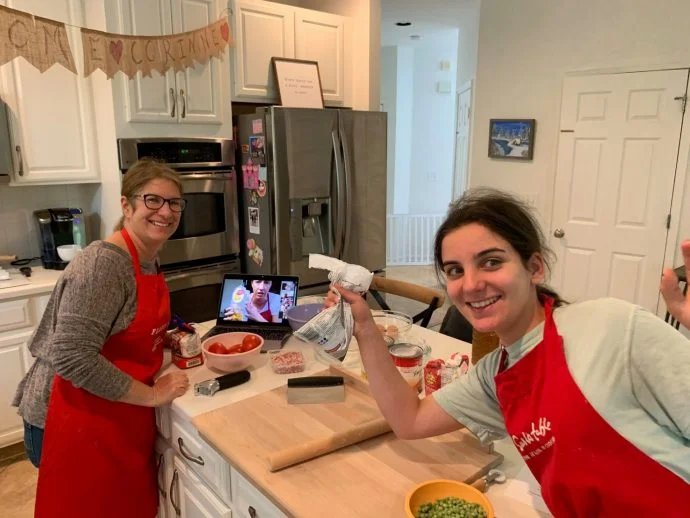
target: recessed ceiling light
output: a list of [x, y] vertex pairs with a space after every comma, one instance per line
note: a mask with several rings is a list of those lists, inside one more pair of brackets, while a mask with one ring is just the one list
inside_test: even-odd
[[412, 34], [411, 36], [410, 34], [410, 39], [413, 40], [421, 40], [421, 35], [417, 34]]
[[411, 22], [407, 21], [403, 22], [396, 22], [395, 26], [404, 27], [410, 26], [412, 25]]

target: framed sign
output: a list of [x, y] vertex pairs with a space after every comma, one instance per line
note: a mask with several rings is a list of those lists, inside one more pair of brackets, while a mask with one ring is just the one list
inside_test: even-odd
[[271, 62], [280, 105], [286, 107], [315, 108], [324, 108], [324, 103], [318, 66], [318, 62], [275, 57], [271, 57]]
[[491, 158], [502, 158], [528, 160], [533, 159], [534, 147], [535, 119], [490, 119], [489, 145], [488, 156]]

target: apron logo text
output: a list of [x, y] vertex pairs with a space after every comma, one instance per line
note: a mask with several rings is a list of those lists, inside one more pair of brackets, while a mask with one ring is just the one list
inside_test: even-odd
[[[514, 435], [511, 437], [514, 443], [521, 453], [524, 453], [526, 448], [534, 443], [540, 442], [551, 430], [551, 422], [545, 418], [540, 418], [537, 423], [532, 422], [531, 431], [522, 433], [520, 437]], [[537, 449], [540, 453], [545, 448], [552, 446], [555, 441], [554, 436], [547, 443]], [[525, 457], [528, 458], [538, 453], [534, 451]]]

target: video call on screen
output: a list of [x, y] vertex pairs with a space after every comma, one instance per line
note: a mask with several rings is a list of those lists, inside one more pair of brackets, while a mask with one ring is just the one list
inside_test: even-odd
[[254, 279], [256, 282], [231, 279], [226, 279], [223, 286], [219, 316], [222, 320], [230, 322], [234, 321], [256, 323], [264, 323], [260, 321], [254, 321], [247, 310], [247, 306], [256, 298], [257, 302], [263, 302], [261, 315], [270, 323], [276, 323], [276, 315], [280, 322], [285, 322], [287, 311], [296, 304], [296, 286], [294, 281], [275, 279], [270, 280], [270, 287], [266, 287], [268, 283], [265, 279]]

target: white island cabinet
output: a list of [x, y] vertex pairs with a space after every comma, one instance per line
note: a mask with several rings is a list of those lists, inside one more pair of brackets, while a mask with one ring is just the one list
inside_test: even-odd
[[[288, 501], [294, 501], [294, 495], [279, 495], [260, 480], [250, 480], [242, 471], [241, 466], [232, 465], [201, 437], [192, 424], [192, 418], [273, 389], [285, 384], [287, 376], [275, 374], [268, 364], [265, 355], [261, 355], [250, 368], [251, 380], [245, 384], [222, 391], [211, 397], [195, 396], [192, 388], [169, 407], [159, 409], [157, 413], [169, 415], [159, 419], [159, 423], [170, 423], [169, 429], [161, 429], [158, 449], [165, 459], [164, 466], [158, 471], [161, 482], [161, 502], [161, 517], [185, 518], [201, 516], [244, 518], [306, 518], [329, 515], [328, 510], [317, 509], [310, 515], [290, 513]], [[504, 494], [504, 486], [493, 486], [488, 493], [498, 516], [510, 516], [514, 518], [536, 518], [548, 516]], [[414, 325], [410, 333], [430, 344], [435, 356], [448, 358], [452, 352], [470, 353], [471, 345]], [[511, 443], [500, 440], [495, 446], [505, 458], [501, 468], [508, 477], [513, 477], [524, 467], [524, 463]], [[302, 350], [307, 360], [305, 371], [299, 375], [313, 374], [328, 368], [313, 357], [310, 345], [295, 340], [288, 341], [285, 348]], [[219, 376], [204, 365], [186, 371], [192, 384]], [[360, 358], [355, 340], [342, 366], [358, 372], [360, 368]], [[308, 481], [309, 462], [278, 473], [301, 473]], [[202, 334], [214, 323], [196, 326]], [[168, 365], [161, 373], [177, 370], [176, 366]], [[197, 484], [197, 491], [192, 491], [188, 484]], [[396, 510], [391, 510], [391, 516], [401, 516]], [[305, 494], [309, 494], [310, 488], [305, 488]]]

